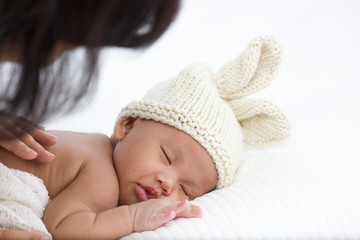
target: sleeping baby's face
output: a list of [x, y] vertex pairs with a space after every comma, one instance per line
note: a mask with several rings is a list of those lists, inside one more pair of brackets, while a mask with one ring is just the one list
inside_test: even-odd
[[214, 189], [217, 182], [217, 174], [214, 162], [208, 153], [199, 143], [186, 133], [164, 124], [150, 120], [124, 118], [117, 123], [112, 139], [114, 146], [113, 160], [118, 177], [120, 186], [119, 205], [131, 204], [147, 200], [147, 199], [169, 197], [176, 200], [193, 199], [206, 193]]

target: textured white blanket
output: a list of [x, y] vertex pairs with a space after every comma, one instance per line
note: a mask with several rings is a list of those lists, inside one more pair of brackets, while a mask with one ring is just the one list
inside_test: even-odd
[[28, 173], [8, 168], [1, 163], [0, 164], [0, 230], [10, 229], [17, 230], [23, 230], [44, 232], [44, 233], [49, 234], [45, 226], [41, 220], [45, 209], [50, 200], [46, 189], [41, 179], [38, 178]]
[[327, 161], [330, 157], [320, 152], [316, 156], [314, 149], [308, 149], [312, 154], [299, 154], [299, 149], [290, 149], [286, 150], [277, 148], [264, 150], [258, 149], [247, 149], [246, 154], [247, 161], [239, 174], [234, 185], [224, 189], [212, 192], [195, 200], [195, 204], [201, 205], [204, 212], [203, 217], [199, 219], [177, 219], [156, 230], [139, 233], [134, 233], [124, 238], [124, 240], [157, 239], [288, 239], [360, 239], [360, 182], [360, 177], [358, 172], [348, 160], [343, 160], [344, 165], [340, 165]]

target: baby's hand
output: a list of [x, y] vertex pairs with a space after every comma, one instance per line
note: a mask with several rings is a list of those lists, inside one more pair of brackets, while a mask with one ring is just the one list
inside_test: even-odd
[[180, 201], [172, 200], [168, 198], [164, 198], [162, 199], [152, 199], [136, 204], [129, 206], [133, 211], [133, 227], [135, 232], [138, 232], [148, 230], [153, 230], [176, 218], [181, 217], [191, 218], [192, 217], [201, 217], [202, 213], [200, 207], [195, 205], [190, 204], [188, 200]]

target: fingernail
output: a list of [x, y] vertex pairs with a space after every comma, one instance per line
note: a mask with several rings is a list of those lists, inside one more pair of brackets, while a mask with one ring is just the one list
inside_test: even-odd
[[54, 158], [56, 156], [50, 152], [47, 152], [48, 156], [51, 156], [49, 157]]
[[40, 240], [50, 240], [50, 237], [48, 236], [42, 236], [41, 235]]
[[57, 138], [57, 136], [49, 134], [48, 133], [48, 137], [49, 137], [54, 140], [58, 139]]
[[35, 156], [36, 156], [39, 154], [30, 148], [28, 147], [25, 149], [31, 154]]

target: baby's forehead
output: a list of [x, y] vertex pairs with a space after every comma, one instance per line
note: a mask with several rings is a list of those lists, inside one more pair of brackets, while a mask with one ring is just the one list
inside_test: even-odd
[[[176, 126], [176, 124], [172, 125], [151, 119], [143, 119], [141, 118], [139, 119], [145, 122], [151, 122], [156, 125], [162, 128], [166, 129], [170, 131], [176, 136], [185, 137], [185, 135], [188, 142], [189, 140], [192, 144], [200, 146], [197, 148], [202, 151], [206, 152], [206, 156], [207, 155], [213, 160], [212, 156], [211, 155], [203, 145], [194, 137], [190, 134], [181, 129], [185, 128], [184, 127], [183, 123], [181, 127], [181, 128]], [[174, 145], [176, 145], [176, 141], [174, 141]], [[168, 136], [169, 138], [169, 140], [171, 140], [170, 136]], [[168, 142], [171, 143], [171, 141]]]

